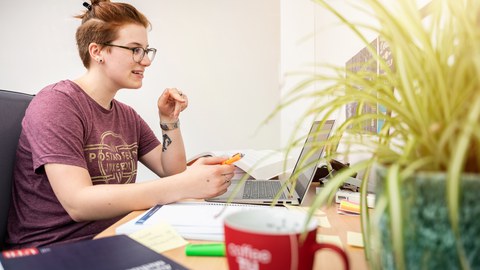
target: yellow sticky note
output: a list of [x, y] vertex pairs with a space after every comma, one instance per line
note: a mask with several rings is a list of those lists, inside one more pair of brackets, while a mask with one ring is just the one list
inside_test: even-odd
[[157, 224], [138, 231], [131, 234], [128, 236], [159, 253], [168, 250], [180, 247], [186, 245], [188, 242], [177, 233], [169, 224], [162, 222]]
[[317, 236], [316, 238], [318, 243], [328, 243], [336, 245], [340, 247], [343, 247], [340, 237], [336, 235], [329, 235], [321, 234], [317, 234]]
[[320, 227], [327, 228], [331, 228], [331, 226], [327, 217], [325, 216], [319, 216], [321, 217], [316, 217], [317, 219], [317, 221]]
[[346, 200], [342, 200], [340, 203], [338, 210], [343, 211], [349, 213], [360, 214], [360, 205], [356, 203], [350, 202]]
[[357, 247], [364, 247], [363, 238], [362, 234], [360, 233], [348, 231], [347, 234], [347, 241], [348, 245], [354, 246]]

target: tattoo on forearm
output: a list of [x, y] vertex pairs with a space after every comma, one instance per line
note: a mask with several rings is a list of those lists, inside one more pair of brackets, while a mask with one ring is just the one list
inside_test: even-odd
[[172, 142], [171, 138], [166, 134], [163, 134], [162, 153], [163, 151], [164, 153], [167, 149], [167, 148]]

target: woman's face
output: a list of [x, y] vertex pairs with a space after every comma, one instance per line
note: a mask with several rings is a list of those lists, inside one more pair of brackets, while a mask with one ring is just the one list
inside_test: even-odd
[[[104, 71], [113, 83], [118, 89], [123, 88], [137, 89], [141, 87], [145, 69], [147, 67], [152, 63], [146, 54], [140, 62], [134, 61], [133, 55], [133, 51], [125, 48], [121, 48], [113, 46], [107, 46], [103, 48], [103, 57], [105, 61]], [[113, 45], [128, 47], [130, 48], [139, 47], [146, 49], [148, 46], [147, 29], [141, 25], [137, 24], [127, 24], [119, 29], [118, 34], [118, 38], [109, 43]]]

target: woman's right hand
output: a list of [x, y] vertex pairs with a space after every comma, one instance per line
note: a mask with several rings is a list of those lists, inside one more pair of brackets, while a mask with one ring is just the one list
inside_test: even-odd
[[184, 191], [186, 196], [193, 199], [202, 199], [214, 197], [222, 194], [226, 192], [231, 183], [231, 179], [234, 177], [235, 165], [222, 165], [221, 163], [229, 157], [202, 157], [190, 166], [188, 166], [186, 171], [184, 172], [187, 186], [186, 186]]

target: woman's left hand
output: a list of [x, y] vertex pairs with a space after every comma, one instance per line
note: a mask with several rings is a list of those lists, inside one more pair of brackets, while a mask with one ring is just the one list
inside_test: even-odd
[[157, 104], [160, 116], [163, 121], [174, 121], [178, 119], [180, 112], [187, 108], [188, 104], [188, 99], [186, 95], [181, 91], [175, 88], [166, 88], [162, 94], [159, 98]]

